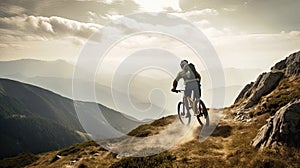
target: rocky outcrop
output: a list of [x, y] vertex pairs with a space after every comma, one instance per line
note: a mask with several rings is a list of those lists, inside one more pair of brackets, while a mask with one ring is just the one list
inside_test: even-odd
[[243, 106], [243, 108], [247, 109], [252, 107], [258, 103], [262, 97], [272, 92], [283, 78], [287, 78], [298, 75], [300, 74], [300, 51], [293, 54], [292, 54], [283, 60], [277, 63], [271, 68], [271, 72], [266, 73], [266, 72], [261, 74], [257, 79], [256, 81], [249, 84], [245, 86], [238, 96], [235, 101], [235, 105], [236, 104]]
[[250, 93], [251, 95], [251, 92], [249, 92], [253, 86], [254, 82], [250, 82], [252, 83], [246, 85], [239, 94], [234, 103], [236, 103], [240, 100], [246, 97], [248, 93], [249, 94]]
[[286, 76], [298, 75], [300, 72], [300, 52], [298, 52], [291, 55], [291, 56], [287, 58], [286, 63], [287, 67], [285, 72]]
[[272, 71], [277, 70], [282, 70], [286, 68], [286, 59], [282, 60], [279, 62], [275, 64], [276, 65], [271, 68]]
[[300, 99], [297, 100], [286, 105], [276, 112], [274, 116], [273, 116], [269, 119], [267, 124], [262, 127], [256, 137], [253, 139], [252, 144], [253, 147], [257, 147], [261, 149], [268, 148], [268, 147], [273, 148], [278, 147], [282, 145], [292, 146], [296, 147], [300, 147]]
[[297, 52], [290, 55], [290, 56], [283, 60], [275, 64], [276, 65], [271, 68], [272, 71], [282, 71], [284, 72], [286, 77], [289, 77], [294, 75], [298, 75], [300, 72], [300, 52]]
[[271, 92], [277, 86], [284, 74], [283, 72], [270, 72], [268, 73], [264, 73], [260, 75], [254, 83], [253, 82], [245, 86], [245, 87], [241, 92], [235, 102], [237, 102], [242, 99], [247, 99], [247, 101], [244, 107], [247, 108], [251, 107], [257, 103], [260, 99], [263, 96]]
[[281, 72], [268, 72], [270, 73], [263, 74], [261, 78], [261, 80], [259, 80], [257, 84], [254, 84], [255, 87], [251, 89], [252, 93], [249, 98], [247, 104], [246, 102], [245, 108], [249, 108], [258, 103], [261, 97], [268, 94], [269, 93], [276, 88], [276, 87], [282, 78], [284, 74]]

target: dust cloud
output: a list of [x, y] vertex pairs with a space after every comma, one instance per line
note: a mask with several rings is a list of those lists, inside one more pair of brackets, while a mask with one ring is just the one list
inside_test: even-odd
[[218, 124], [218, 122], [222, 116], [222, 110], [216, 109], [210, 109], [209, 112], [210, 122], [209, 126], [205, 126], [201, 127], [198, 122], [196, 118], [192, 116], [191, 124], [188, 126], [182, 125], [178, 118], [172, 123], [167, 126], [161, 130], [152, 130], [155, 131], [159, 131], [159, 133], [151, 136], [143, 137], [135, 137], [129, 136], [123, 137], [117, 140], [106, 142], [104, 145], [105, 148], [113, 152], [118, 154], [118, 157], [129, 157], [127, 156], [136, 157], [142, 157], [157, 154], [176, 146], [198, 138], [200, 142], [205, 141], [214, 130]]

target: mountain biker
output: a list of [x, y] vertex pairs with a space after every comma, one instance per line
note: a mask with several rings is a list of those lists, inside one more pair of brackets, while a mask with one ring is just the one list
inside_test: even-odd
[[[180, 62], [180, 66], [182, 70], [178, 73], [174, 81], [173, 82], [173, 88], [170, 90], [173, 92], [178, 92], [176, 89], [179, 80], [182, 79], [184, 80], [185, 87], [184, 94], [184, 99], [183, 97], [184, 102], [187, 112], [187, 117], [190, 116], [188, 102], [188, 97], [191, 97], [192, 91], [195, 99], [200, 99], [201, 95], [200, 84], [201, 78], [200, 74], [196, 71], [195, 67], [192, 63], [188, 63], [188, 61], [187, 60], [183, 60]], [[186, 114], [181, 114], [184, 115]]]

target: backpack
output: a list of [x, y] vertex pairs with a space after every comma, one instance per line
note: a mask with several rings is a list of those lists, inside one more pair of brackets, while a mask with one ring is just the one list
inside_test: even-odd
[[200, 79], [198, 80], [201, 81], [201, 77], [199, 73], [197, 72], [195, 67], [194, 64], [190, 63], [189, 64], [189, 69], [191, 70], [192, 74], [194, 74], [196, 79]]

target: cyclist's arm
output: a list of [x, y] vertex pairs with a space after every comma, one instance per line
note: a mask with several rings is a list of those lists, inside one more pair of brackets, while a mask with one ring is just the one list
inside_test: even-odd
[[178, 83], [178, 82], [182, 77], [183, 79], [182, 75], [182, 72], [179, 72], [173, 82], [173, 90], [176, 90]]
[[173, 81], [173, 89], [171, 90], [176, 90], [178, 83], [176, 79]]

